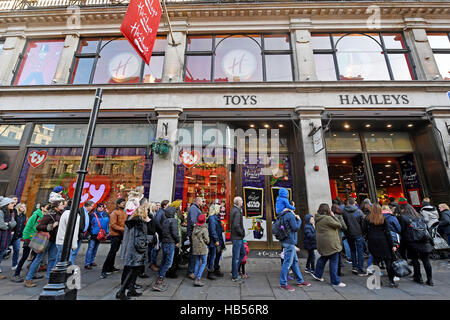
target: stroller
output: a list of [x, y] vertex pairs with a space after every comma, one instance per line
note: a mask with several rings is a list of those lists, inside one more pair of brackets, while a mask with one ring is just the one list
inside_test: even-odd
[[436, 222], [431, 226], [430, 231], [432, 239], [433, 239], [434, 245], [433, 251], [432, 251], [430, 256], [431, 258], [436, 260], [441, 259], [445, 259], [450, 251], [450, 247], [446, 240], [442, 237], [438, 231], [439, 222]]

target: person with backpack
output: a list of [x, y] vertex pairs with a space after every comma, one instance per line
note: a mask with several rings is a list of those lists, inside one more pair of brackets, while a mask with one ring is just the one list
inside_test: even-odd
[[305, 272], [308, 273], [314, 273], [315, 269], [315, 255], [314, 251], [317, 249], [316, 240], [316, 231], [314, 225], [314, 217], [309, 214], [305, 216], [306, 223], [303, 231], [304, 237], [304, 242], [303, 240], [304, 248], [308, 251], [308, 255], [306, 263]]
[[339, 256], [342, 249], [340, 233], [343, 227], [339, 220], [331, 210], [328, 204], [323, 203], [319, 207], [318, 211], [315, 217], [316, 224], [315, 225], [316, 229], [317, 249], [320, 255], [321, 255], [316, 264], [315, 272], [311, 274], [314, 279], [323, 282], [323, 275], [326, 262], [329, 261], [329, 269], [331, 286], [346, 287], [345, 283], [341, 282], [338, 272]]
[[[109, 216], [105, 209], [106, 209], [105, 203], [99, 203], [94, 211], [91, 215], [90, 228], [89, 230], [90, 238], [85, 258], [85, 263], [84, 267], [90, 271], [94, 266], [98, 266], [94, 262], [100, 242], [106, 240], [106, 237], [109, 232]], [[101, 238], [99, 240], [99, 233]]]
[[401, 238], [402, 244], [404, 244], [407, 250], [408, 258], [412, 259], [412, 263], [414, 271], [413, 276], [413, 280], [419, 284], [423, 284], [420, 268], [419, 259], [422, 261], [427, 277], [426, 285], [434, 286], [432, 279], [432, 267], [429, 260], [429, 256], [433, 249], [434, 244], [427, 226], [424, 220], [410, 204], [403, 204], [399, 201], [401, 214], [399, 220], [401, 228]]
[[[16, 227], [16, 222], [14, 219], [14, 214], [13, 212], [15, 203], [13, 199], [5, 197], [0, 197], [0, 264], [4, 255], [8, 249], [11, 242], [12, 236], [12, 230]], [[5, 279], [7, 276], [0, 275], [0, 279]], [[0, 268], [0, 273], [3, 271]]]
[[[169, 200], [163, 200], [161, 203], [161, 207], [156, 211], [155, 216], [155, 223], [157, 236], [160, 243], [162, 240], [163, 234], [162, 227], [163, 221], [165, 218], [165, 210], [169, 204]], [[152, 271], [157, 272], [159, 269], [157, 265], [157, 257], [160, 250], [160, 247], [155, 246], [152, 250], [150, 258], [150, 266], [149, 266]]]
[[447, 204], [443, 203], [440, 203], [438, 207], [440, 211], [440, 214], [439, 229], [443, 236], [446, 237], [447, 242], [450, 246], [450, 210]]
[[[296, 250], [296, 245], [298, 241], [298, 232], [300, 229], [302, 222], [300, 217], [291, 210], [287, 210], [281, 205], [277, 208], [283, 211], [276, 212], [277, 216], [277, 219], [273, 225], [272, 230], [275, 236], [281, 243], [284, 253], [284, 258], [280, 274], [280, 288], [289, 291], [296, 291], [287, 282], [288, 273], [291, 268], [295, 277], [296, 281], [298, 287], [309, 287], [311, 284], [305, 281], [302, 276], [298, 263], [298, 258]], [[279, 190], [281, 195], [282, 190], [287, 190], [283, 188]], [[279, 202], [277, 197], [277, 203]]]

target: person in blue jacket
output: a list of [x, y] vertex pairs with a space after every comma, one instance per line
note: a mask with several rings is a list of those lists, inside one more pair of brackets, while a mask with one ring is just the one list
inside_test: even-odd
[[284, 211], [285, 210], [290, 210], [288, 209], [295, 211], [295, 206], [291, 205], [289, 199], [288, 200], [289, 193], [287, 189], [283, 188], [282, 187], [279, 191], [279, 194], [276, 200], [276, 207], [275, 205], [276, 213], [277, 215]]
[[212, 204], [210, 208], [208, 220], [208, 227], [210, 243], [209, 246], [209, 250], [207, 260], [207, 265], [208, 271], [207, 278], [214, 281], [217, 277], [221, 277], [224, 275], [220, 271], [219, 261], [222, 251], [225, 247], [224, 241], [222, 233], [224, 232], [223, 227], [220, 220], [220, 205], [216, 204]]
[[308, 256], [305, 269], [305, 273], [314, 273], [315, 267], [315, 255], [314, 250], [317, 249], [316, 240], [316, 233], [314, 225], [314, 217], [309, 214], [305, 216], [306, 223], [304, 229], [304, 247], [308, 252]]
[[89, 270], [96, 265], [94, 262], [100, 242], [97, 238], [97, 236], [100, 230], [100, 226], [108, 235], [109, 231], [109, 215], [107, 212], [106, 207], [104, 203], [99, 203], [94, 211], [90, 216], [90, 239], [89, 241], [85, 259], [85, 268]]

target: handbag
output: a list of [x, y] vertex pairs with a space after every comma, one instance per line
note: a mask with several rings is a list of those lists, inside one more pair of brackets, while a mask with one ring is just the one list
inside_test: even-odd
[[94, 212], [94, 215], [96, 218], [100, 229], [97, 235], [97, 240], [101, 242], [106, 240], [107, 238], [107, 234], [105, 230], [101, 228], [101, 225], [97, 215]]
[[395, 261], [392, 262], [392, 266], [395, 276], [400, 277], [404, 277], [409, 276], [412, 272], [412, 271], [406, 260], [402, 259], [397, 252], [396, 253], [395, 251], [394, 256]]
[[442, 250], [450, 248], [447, 242], [441, 237], [439, 233], [436, 232], [435, 236], [433, 239], [434, 245], [434, 249], [437, 250]]
[[40, 253], [44, 252], [47, 248], [49, 243], [50, 234], [47, 232], [42, 232], [42, 231], [36, 233], [31, 240], [29, 244], [29, 246], [34, 252], [39, 254]]

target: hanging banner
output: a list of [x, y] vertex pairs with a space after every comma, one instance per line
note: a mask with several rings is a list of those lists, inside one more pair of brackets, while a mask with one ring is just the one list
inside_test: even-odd
[[264, 188], [244, 187], [243, 186], [244, 202], [244, 209], [246, 218], [257, 217], [263, 217]]
[[159, 0], [131, 0], [129, 4], [123, 21], [120, 30], [147, 65], [149, 64], [161, 17], [162, 12]]

